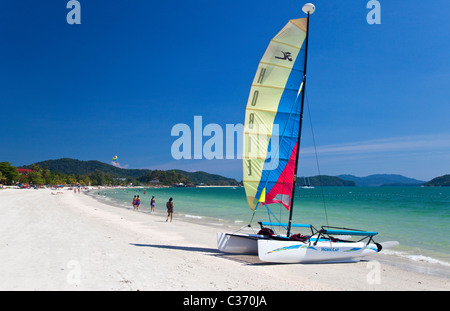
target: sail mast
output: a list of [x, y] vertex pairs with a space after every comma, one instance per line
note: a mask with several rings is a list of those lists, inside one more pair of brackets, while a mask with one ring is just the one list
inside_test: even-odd
[[303, 6], [302, 10], [307, 14], [306, 38], [305, 47], [305, 55], [304, 70], [304, 74], [302, 84], [302, 93], [300, 113], [299, 132], [297, 144], [297, 159], [295, 167], [293, 184], [289, 214], [289, 218], [287, 230], [287, 237], [289, 237], [291, 232], [292, 221], [294, 202], [295, 190], [296, 182], [298, 167], [298, 163], [300, 151], [300, 143], [302, 126], [304, 106], [305, 93], [306, 89], [306, 81], [307, 59], [308, 52], [309, 30], [309, 21], [310, 15], [315, 11], [315, 7], [312, 3], [308, 3]]

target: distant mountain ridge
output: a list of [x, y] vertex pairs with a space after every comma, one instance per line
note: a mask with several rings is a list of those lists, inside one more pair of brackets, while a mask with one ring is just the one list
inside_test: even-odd
[[415, 179], [396, 174], [374, 174], [364, 177], [359, 177], [352, 175], [338, 175], [339, 178], [346, 180], [355, 182], [357, 186], [368, 187], [391, 186], [420, 186], [426, 183], [424, 181]]
[[316, 175], [318, 176], [305, 177], [301, 177], [297, 179], [296, 185], [301, 187], [303, 186], [307, 186], [322, 187], [320, 186], [329, 187], [334, 187], [332, 186], [341, 187], [352, 187], [357, 186], [355, 182], [353, 181], [345, 180], [341, 178], [335, 176], [321, 175]]
[[[69, 175], [90, 175], [99, 171], [115, 178], [134, 179], [144, 183], [149, 183], [153, 180], [159, 179], [162, 184], [178, 183], [191, 184], [197, 185], [201, 184], [210, 185], [225, 185], [238, 186], [239, 184], [235, 179], [224, 177], [219, 175], [202, 172], [188, 172], [181, 170], [169, 170], [165, 171], [145, 169], [127, 169], [116, 167], [112, 165], [95, 160], [85, 161], [67, 158], [50, 160], [34, 163], [34, 165], [38, 165], [43, 168], [47, 168], [53, 172], [57, 172]], [[21, 168], [31, 168], [32, 164], [20, 167]]]
[[[34, 163], [53, 172], [57, 172], [69, 175], [89, 175], [99, 171], [115, 178], [135, 179], [143, 183], [151, 182], [152, 180], [159, 179], [162, 183], [174, 182], [190, 183], [194, 184], [238, 186], [239, 182], [232, 178], [228, 178], [220, 175], [208, 173], [200, 171], [194, 172], [188, 172], [176, 169], [167, 171], [144, 169], [127, 169], [116, 167], [112, 165], [95, 160], [85, 161], [67, 158], [50, 160]], [[306, 179], [306, 184], [314, 186], [355, 186], [368, 187], [391, 186], [447, 186], [450, 182], [450, 175], [446, 175], [439, 177], [427, 182], [411, 178], [396, 174], [375, 174], [363, 177], [346, 174], [335, 176], [326, 176], [326, 175], [307, 177], [299, 177], [297, 180], [297, 186], [303, 186]], [[31, 168], [31, 164], [19, 168]]]

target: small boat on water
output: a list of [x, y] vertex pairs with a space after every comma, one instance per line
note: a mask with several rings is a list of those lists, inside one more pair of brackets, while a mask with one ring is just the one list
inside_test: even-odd
[[315, 187], [311, 185], [310, 180], [309, 182], [309, 177], [308, 180], [305, 176], [304, 181], [304, 185], [303, 185], [299, 188], [306, 189], [314, 189]]
[[[252, 84], [246, 110], [243, 138], [243, 180], [248, 204], [254, 215], [258, 208], [266, 207], [272, 222], [259, 222], [260, 228], [257, 233], [217, 233], [218, 249], [226, 253], [257, 254], [262, 261], [280, 263], [356, 262], [366, 255], [377, 253], [383, 249], [394, 247], [398, 242], [375, 243], [374, 238], [378, 232], [326, 226], [317, 229], [309, 224], [292, 224], [297, 171], [298, 165], [305, 97], [310, 15], [315, 12], [315, 5], [308, 3], [303, 6], [303, 11], [308, 17], [290, 20], [271, 41], [260, 62]], [[281, 205], [290, 213], [288, 223], [282, 223], [270, 209], [271, 205]], [[309, 230], [307, 234], [292, 234], [293, 228]], [[274, 227], [280, 228], [286, 234], [275, 234]]]

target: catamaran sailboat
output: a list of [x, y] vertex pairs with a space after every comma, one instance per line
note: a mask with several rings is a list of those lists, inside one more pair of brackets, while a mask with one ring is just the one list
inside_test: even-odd
[[[218, 233], [218, 247], [222, 252], [249, 254], [258, 254], [262, 261], [282, 263], [333, 262], [349, 262], [358, 261], [364, 256], [398, 244], [397, 242], [375, 243], [374, 238], [377, 232], [325, 226], [318, 230], [309, 224], [292, 224], [293, 210], [305, 95], [310, 15], [315, 11], [315, 5], [308, 3], [302, 9], [307, 17], [289, 21], [271, 41], [260, 62], [252, 84], [246, 110], [243, 138], [243, 180], [249, 208], [255, 212], [261, 206], [265, 206], [274, 219], [278, 219], [269, 209], [272, 204], [282, 205], [289, 213], [289, 219], [286, 224], [279, 221], [259, 222], [261, 229], [257, 234], [237, 233]], [[291, 233], [292, 228], [307, 228], [309, 234], [305, 235]], [[285, 235], [274, 234], [273, 226], [280, 227], [286, 231]]]

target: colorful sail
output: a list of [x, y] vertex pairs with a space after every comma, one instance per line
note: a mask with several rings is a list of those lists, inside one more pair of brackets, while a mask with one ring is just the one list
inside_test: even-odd
[[280, 203], [289, 210], [294, 180], [294, 175], [297, 158], [302, 83], [304, 74], [305, 50], [304, 44], [306, 36], [307, 18], [290, 20], [290, 21], [271, 41], [259, 64], [255, 77], [252, 84], [246, 110], [243, 140], [243, 181], [250, 209], [255, 210], [259, 204], [267, 204]]

